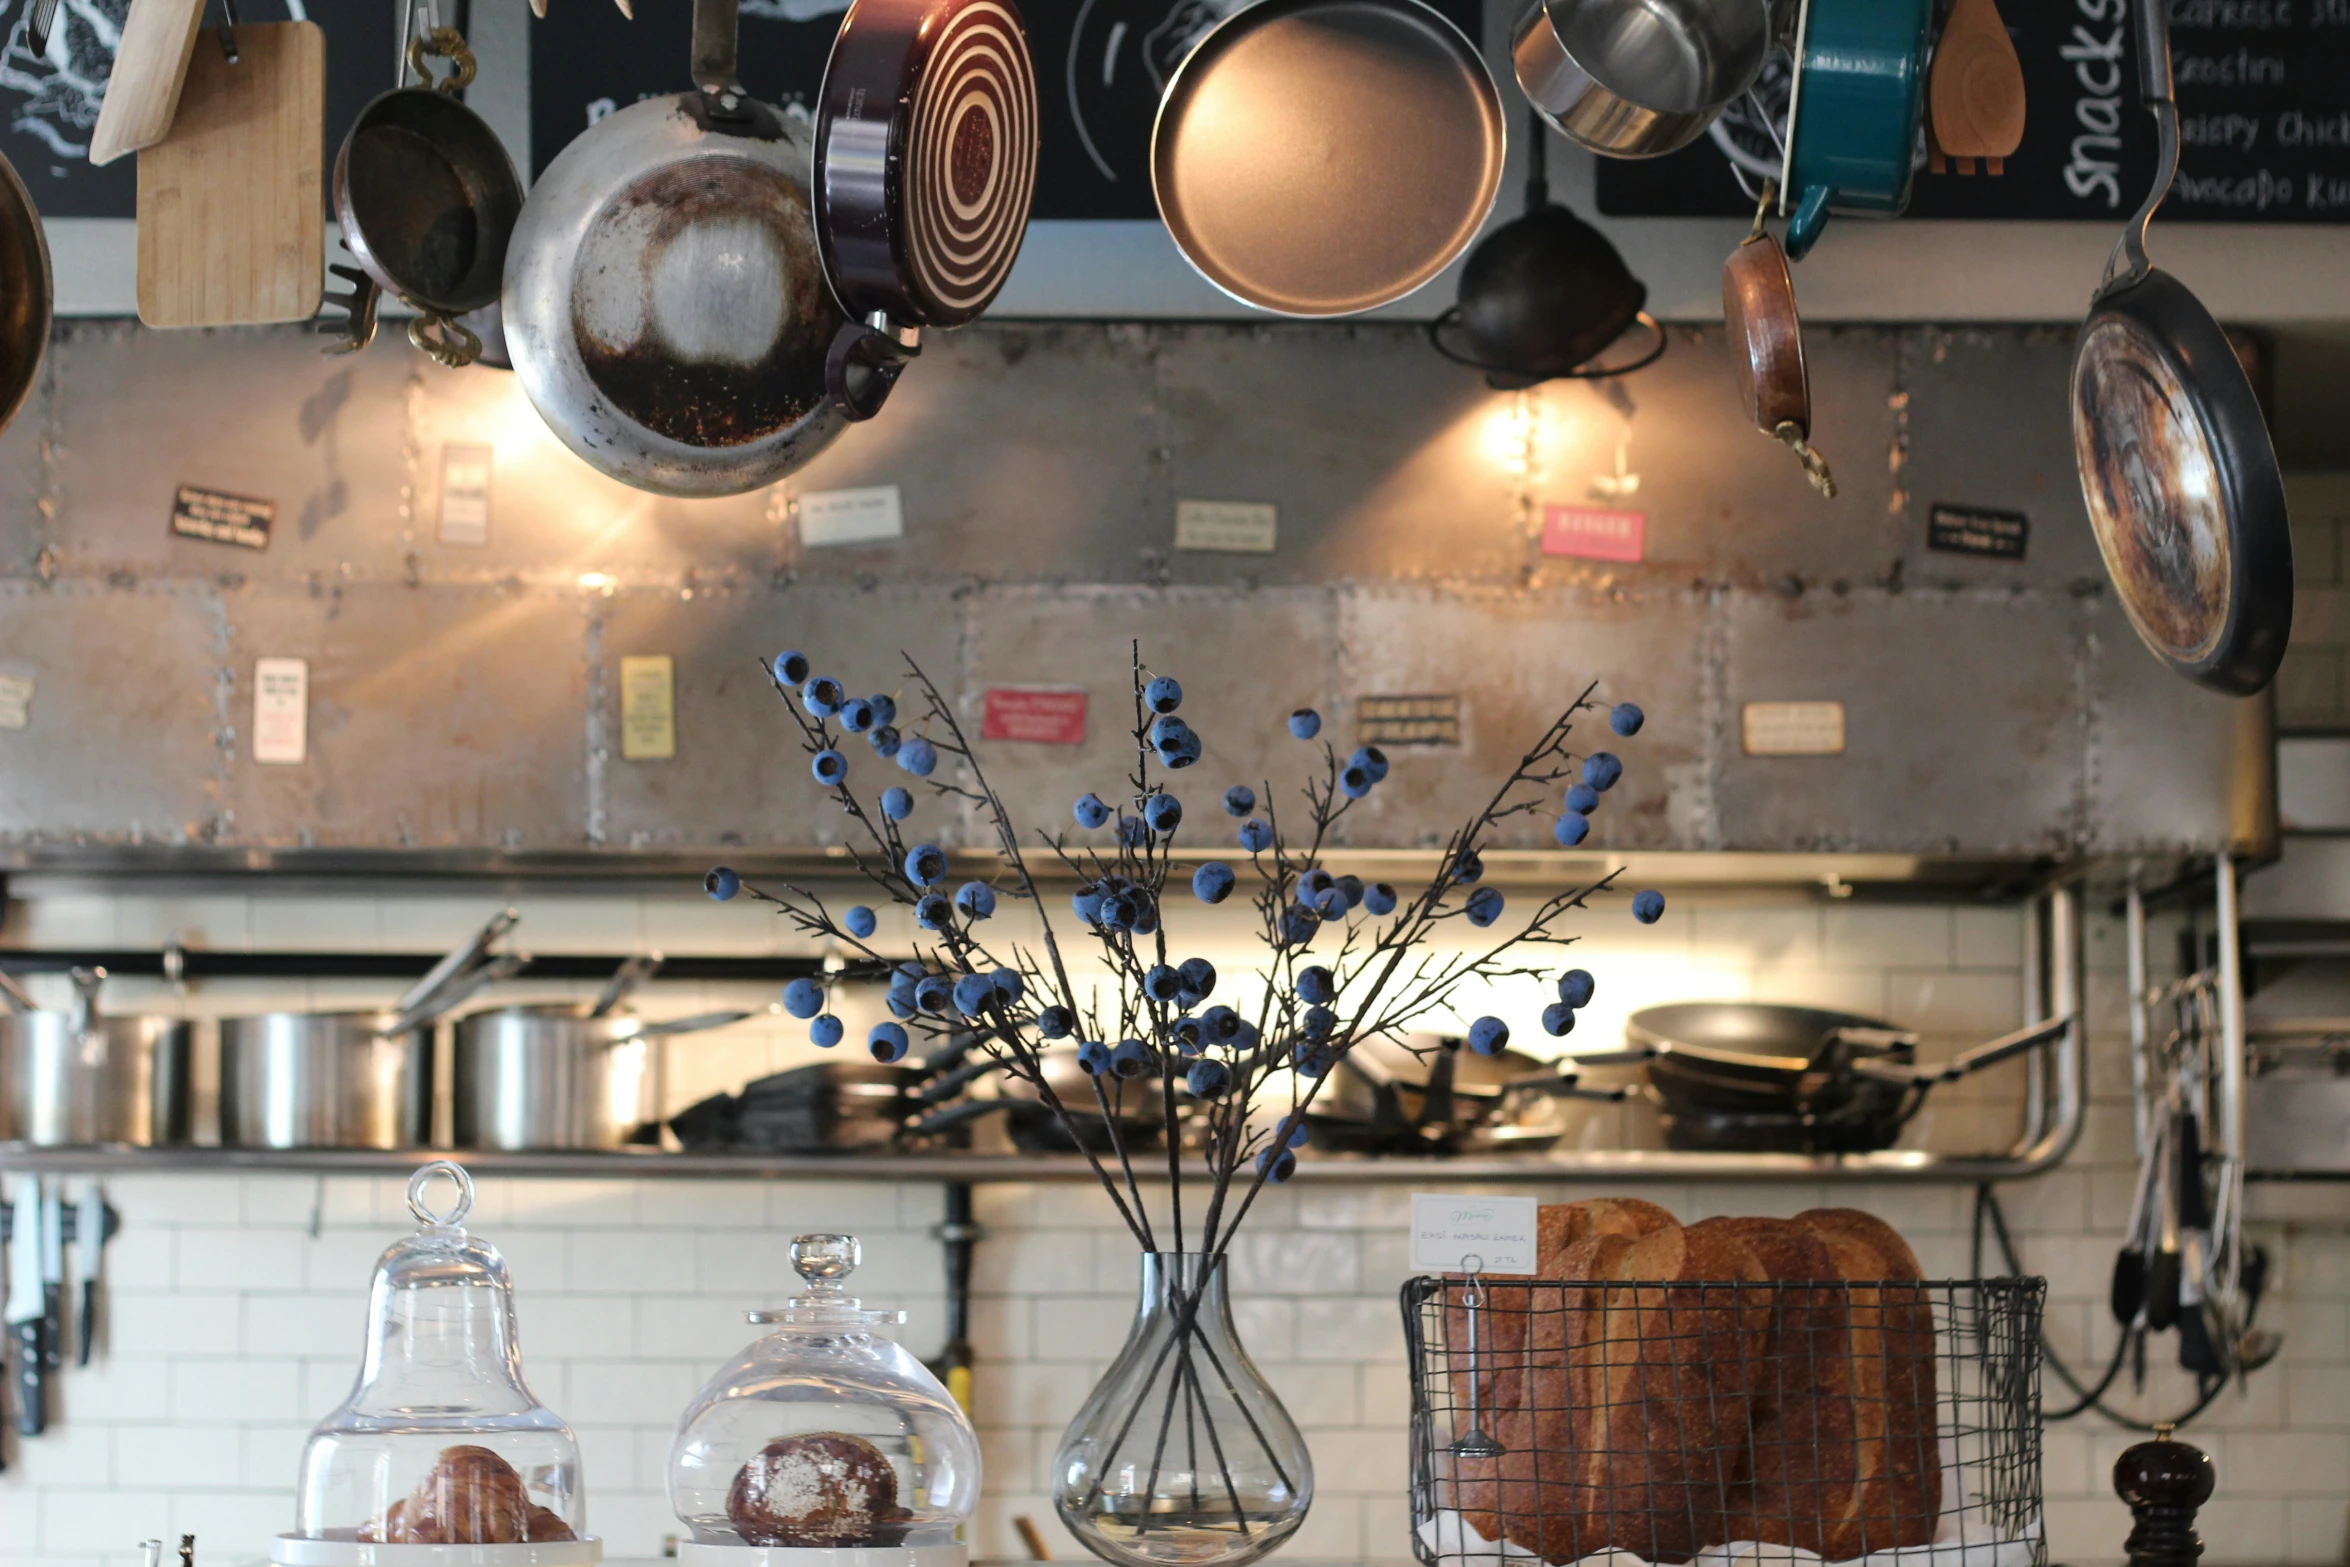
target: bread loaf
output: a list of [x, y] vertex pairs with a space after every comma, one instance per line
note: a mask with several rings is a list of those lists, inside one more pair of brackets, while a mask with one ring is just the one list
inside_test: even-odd
[[571, 1529], [558, 1514], [530, 1502], [520, 1475], [503, 1457], [486, 1447], [462, 1445], [443, 1449], [433, 1467], [410, 1495], [391, 1504], [381, 1520], [361, 1528], [357, 1539], [370, 1543], [437, 1545], [506, 1544], [574, 1539]]
[[752, 1545], [796, 1547], [895, 1546], [902, 1542], [912, 1514], [898, 1505], [897, 1475], [887, 1455], [865, 1438], [845, 1433], [824, 1432], [773, 1439], [740, 1468], [729, 1490], [728, 1518], [744, 1541]]

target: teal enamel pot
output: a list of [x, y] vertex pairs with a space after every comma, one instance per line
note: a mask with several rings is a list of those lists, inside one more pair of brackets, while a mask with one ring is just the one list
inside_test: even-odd
[[1909, 202], [1931, 36], [1933, 0], [1808, 0], [1799, 22], [1789, 138], [1782, 182], [1781, 212], [1791, 215], [1784, 248], [1791, 259], [1801, 259], [1816, 241], [1831, 211], [1897, 215]]

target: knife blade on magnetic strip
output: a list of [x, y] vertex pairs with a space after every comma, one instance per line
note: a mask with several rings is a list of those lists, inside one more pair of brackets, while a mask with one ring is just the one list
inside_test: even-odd
[[42, 1196], [40, 1179], [27, 1176], [16, 1183], [9, 1251], [10, 1274], [5, 1315], [7, 1331], [16, 1351], [17, 1430], [24, 1435], [38, 1435], [46, 1426], [44, 1343], [46, 1301], [42, 1276], [41, 1217]]

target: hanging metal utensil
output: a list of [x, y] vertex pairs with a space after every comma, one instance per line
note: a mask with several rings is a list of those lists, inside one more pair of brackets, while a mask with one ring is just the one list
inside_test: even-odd
[[2131, 622], [2151, 650], [2187, 679], [2236, 696], [2257, 693], [2273, 680], [2290, 635], [2294, 596], [2292, 553], [2281, 474], [2253, 387], [2224, 333], [2190, 289], [2150, 263], [2145, 234], [2177, 171], [2181, 133], [2172, 88], [2166, 7], [2146, 3], [2136, 8], [2141, 95], [2159, 126], [2158, 161], [2154, 186], [2118, 241], [2076, 346], [2072, 370], [2072, 429], [2083, 495], [2105, 564]]
[[1788, 446], [1800, 460], [1807, 478], [1825, 499], [1835, 497], [1836, 485], [1827, 460], [1810, 444], [1811, 406], [1800, 318], [1786, 256], [1764, 223], [1776, 193], [1776, 182], [1766, 179], [1749, 234], [1725, 261], [1722, 283], [1725, 325], [1741, 407], [1757, 428]]
[[590, 1020], [603, 1018], [640, 985], [658, 972], [665, 960], [663, 953], [655, 952], [630, 956], [618, 968], [583, 1015]]

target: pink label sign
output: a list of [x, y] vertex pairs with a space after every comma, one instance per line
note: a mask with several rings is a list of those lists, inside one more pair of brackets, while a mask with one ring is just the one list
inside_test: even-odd
[[1644, 559], [1645, 513], [1555, 504], [1545, 507], [1542, 547], [1544, 554], [1636, 564]]
[[1056, 744], [1081, 744], [1085, 738], [1087, 695], [1084, 691], [1022, 688], [998, 688], [985, 691], [982, 733], [983, 739]]

